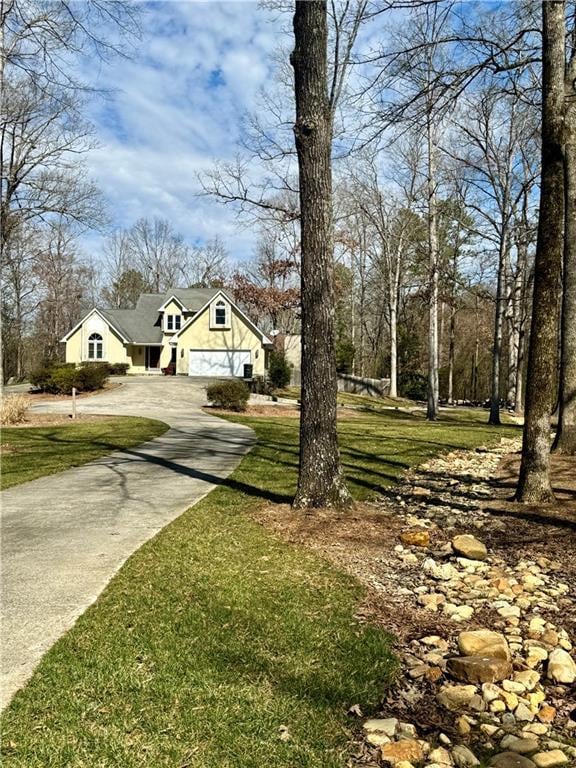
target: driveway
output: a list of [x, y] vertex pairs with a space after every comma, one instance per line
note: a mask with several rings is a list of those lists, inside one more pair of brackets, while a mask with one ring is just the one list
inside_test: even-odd
[[[172, 428], [162, 436], [138, 447], [120, 451], [80, 467], [11, 488], [0, 493], [2, 533], [2, 646], [0, 692], [3, 707], [30, 676], [42, 656], [98, 596], [119, 568], [134, 551], [229, 475], [254, 442], [252, 430], [213, 417], [200, 410], [205, 401], [204, 382], [181, 377], [126, 377], [119, 389], [78, 400], [78, 413], [146, 416], [164, 421]], [[69, 403], [46, 403], [41, 410], [70, 411]]]

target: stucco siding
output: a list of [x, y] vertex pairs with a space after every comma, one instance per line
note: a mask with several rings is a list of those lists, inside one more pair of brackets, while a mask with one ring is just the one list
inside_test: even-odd
[[246, 323], [242, 317], [232, 307], [230, 317], [230, 327], [226, 329], [214, 329], [210, 327], [210, 313], [208, 306], [195, 320], [191, 325], [182, 332], [178, 338], [177, 372], [181, 374], [188, 374], [189, 358], [189, 349], [200, 350], [250, 350], [254, 375], [265, 375], [265, 356], [260, 336], [255, 333]]
[[91, 334], [96, 333], [102, 335], [103, 345], [103, 353], [102, 360], [112, 363], [130, 363], [131, 361], [127, 354], [126, 346], [116, 333], [101, 316], [94, 312], [85, 321], [75, 333], [66, 341], [66, 362], [80, 363], [88, 360], [88, 339]]

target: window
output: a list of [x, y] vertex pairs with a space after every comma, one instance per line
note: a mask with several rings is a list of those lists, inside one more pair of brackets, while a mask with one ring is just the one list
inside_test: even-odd
[[214, 319], [214, 324], [217, 326], [223, 326], [227, 325], [227, 309], [225, 303], [222, 301], [218, 301], [215, 306]]
[[181, 326], [181, 319], [182, 319], [181, 315], [172, 315], [170, 314], [166, 316], [166, 329], [169, 331], [177, 330], [176, 331], [180, 330]]
[[88, 343], [88, 359], [93, 360], [99, 360], [103, 358], [103, 339], [101, 335], [97, 333], [94, 333], [89, 336]]

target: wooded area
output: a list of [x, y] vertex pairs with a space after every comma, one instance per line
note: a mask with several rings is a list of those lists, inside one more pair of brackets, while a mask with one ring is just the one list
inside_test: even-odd
[[[162, 291], [172, 286], [227, 286], [264, 329], [303, 334], [303, 409], [321, 419], [313, 428], [326, 437], [334, 432], [334, 369], [359, 375], [390, 378], [390, 393], [427, 401], [427, 418], [435, 420], [440, 403], [490, 404], [489, 422], [498, 425], [502, 408], [526, 413], [525, 450], [519, 494], [521, 498], [551, 498], [545, 479], [552, 412], [559, 413], [555, 450], [573, 453], [576, 445], [575, 108], [574, 95], [575, 10], [572, 2], [478, 4], [473, 9], [450, 0], [374, 2], [368, 0], [296, 3], [295, 48], [290, 65], [292, 7], [268, 3], [268, 9], [286, 19], [286, 41], [278, 47], [276, 75], [261, 95], [261, 109], [246, 118], [246, 137], [235, 160], [223, 160], [200, 177], [201, 192], [237, 210], [240, 223], [259, 233], [253, 261], [237, 263], [217, 234], [202, 246], [187, 243], [169, 221], [151, 217], [110, 233], [101, 258], [79, 252], [78, 237], [88, 229], [107, 230], [108, 214], [101, 193], [85, 174], [85, 159], [95, 141], [85, 115], [85, 101], [91, 85], [76, 78], [73, 64], [88, 53], [105, 58], [129, 55], [138, 34], [137, 5], [94, 1], [79, 5], [2, 0], [1, 263], [3, 285], [2, 356], [4, 380], [24, 378], [37, 361], [60, 356], [59, 338], [94, 303], [131, 308], [142, 291]], [[306, 400], [321, 380], [332, 400]]]

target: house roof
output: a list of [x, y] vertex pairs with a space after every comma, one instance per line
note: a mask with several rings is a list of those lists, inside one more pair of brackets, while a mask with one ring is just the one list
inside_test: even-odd
[[[141, 294], [134, 309], [95, 309], [90, 312], [96, 311], [122, 336], [124, 341], [135, 344], [161, 344], [164, 337], [159, 319], [161, 308], [174, 297], [182, 304], [185, 312], [198, 313], [205, 308], [215, 296], [222, 294], [227, 300], [232, 301], [221, 288], [198, 288], [180, 289], [176, 288], [163, 293], [149, 293]], [[254, 329], [262, 336], [264, 343], [269, 343], [267, 337], [236, 307], [247, 322]], [[82, 323], [85, 318], [61, 340], [65, 341]], [[182, 330], [190, 325], [193, 318], [189, 318], [183, 325]]]

